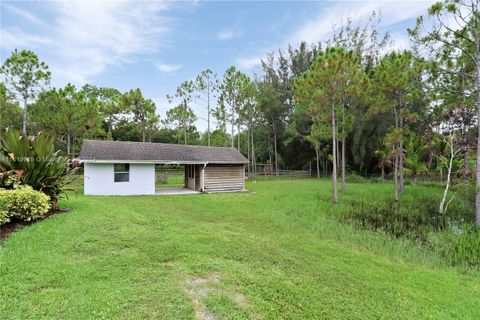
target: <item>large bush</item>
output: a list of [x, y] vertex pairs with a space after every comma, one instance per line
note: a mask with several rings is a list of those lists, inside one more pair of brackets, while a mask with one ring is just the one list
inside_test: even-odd
[[59, 156], [59, 151], [54, 152], [54, 142], [53, 138], [44, 133], [31, 137], [22, 136], [17, 130], [6, 129], [0, 137], [0, 188], [11, 188], [7, 183], [9, 176], [15, 176], [19, 184], [24, 185], [29, 185], [35, 190], [41, 191], [49, 196], [52, 202], [52, 207], [57, 208], [57, 202], [59, 197], [64, 191], [66, 186], [71, 180], [72, 174], [77, 170], [77, 166], [71, 164], [70, 160], [66, 157]]
[[39, 191], [34, 190], [29, 186], [21, 186], [17, 188], [9, 190], [5, 189], [0, 189], [0, 225], [11, 220], [30, 221], [38, 219], [43, 217], [47, 214], [51, 207], [50, 198], [45, 194]]

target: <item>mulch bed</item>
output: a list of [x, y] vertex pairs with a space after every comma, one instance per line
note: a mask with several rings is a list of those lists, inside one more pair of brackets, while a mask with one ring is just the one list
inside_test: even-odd
[[0, 226], [0, 242], [4, 240], [8, 235], [17, 230], [23, 229], [23, 228], [31, 225], [35, 223], [46, 219], [51, 216], [59, 214], [62, 214], [67, 212], [70, 211], [70, 208], [62, 208], [64, 209], [59, 209], [55, 211], [51, 211], [46, 214], [42, 219], [40, 219], [33, 221], [28, 222], [22, 221], [12, 221]]

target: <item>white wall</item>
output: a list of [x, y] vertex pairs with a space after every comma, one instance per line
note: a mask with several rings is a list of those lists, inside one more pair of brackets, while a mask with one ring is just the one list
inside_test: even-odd
[[154, 164], [130, 164], [130, 173], [129, 182], [114, 182], [114, 168], [113, 164], [103, 163], [84, 163], [84, 195], [148, 195], [155, 194], [155, 168]]

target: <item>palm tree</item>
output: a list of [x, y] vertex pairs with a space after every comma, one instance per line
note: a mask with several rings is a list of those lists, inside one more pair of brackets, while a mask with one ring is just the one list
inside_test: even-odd
[[404, 149], [405, 159], [404, 164], [407, 171], [406, 173], [412, 175], [416, 177], [418, 173], [419, 174], [426, 173], [428, 170], [427, 162], [425, 161], [427, 153], [427, 149], [425, 139], [421, 137], [414, 135], [407, 136], [404, 141]]

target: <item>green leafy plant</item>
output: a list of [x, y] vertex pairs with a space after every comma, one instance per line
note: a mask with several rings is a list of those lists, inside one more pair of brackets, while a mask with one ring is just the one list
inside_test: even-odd
[[429, 250], [436, 251], [451, 265], [462, 265], [468, 268], [472, 267], [480, 269], [480, 229], [473, 223], [466, 224], [457, 226], [451, 230], [447, 230], [444, 232], [429, 234], [427, 246]]
[[42, 192], [34, 190], [29, 186], [21, 186], [17, 188], [9, 190], [5, 189], [0, 189], [0, 224], [7, 222], [11, 219], [26, 221], [30, 221], [38, 219], [46, 215], [51, 208], [51, 204], [49, 196], [48, 196]]
[[[5, 176], [10, 176], [15, 174], [19, 184], [24, 185], [29, 185], [35, 190], [41, 191], [50, 197], [53, 209], [58, 209], [57, 201], [64, 191], [68, 183], [72, 181], [73, 175], [78, 169], [78, 163], [71, 163], [67, 157], [63, 157], [59, 155], [59, 151], [54, 152], [54, 139], [43, 132], [33, 137], [28, 137], [20, 134], [18, 130], [7, 129], [0, 137], [0, 175]], [[0, 178], [0, 187], [9, 188], [11, 187], [5, 183], [5, 178]]]
[[0, 198], [0, 225], [2, 225], [10, 221], [10, 219], [9, 214], [7, 210], [5, 210], [5, 205], [4, 205], [2, 200]]
[[440, 214], [437, 207], [438, 199], [433, 196], [418, 198], [414, 202], [408, 201], [399, 204], [391, 200], [380, 200], [376, 201], [356, 200], [351, 202], [351, 209], [342, 215], [341, 220], [360, 228], [387, 234], [395, 238], [410, 239], [422, 247], [438, 253], [446, 261], [452, 265], [464, 265], [468, 267], [480, 268], [480, 228], [475, 226], [473, 218], [474, 204], [470, 204], [471, 194], [463, 195], [460, 191], [454, 201], [445, 214]]

